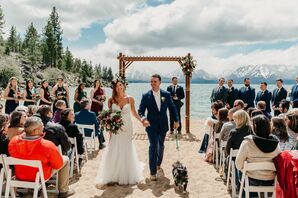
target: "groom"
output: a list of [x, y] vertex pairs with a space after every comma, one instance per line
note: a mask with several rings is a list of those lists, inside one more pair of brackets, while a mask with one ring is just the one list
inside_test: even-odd
[[[146, 129], [148, 136], [150, 144], [149, 149], [149, 162], [151, 178], [152, 182], [157, 180], [156, 174], [161, 165], [163, 157], [164, 149], [164, 142], [166, 134], [169, 129], [169, 126], [167, 114], [168, 107], [174, 118], [174, 127], [176, 130], [179, 126], [179, 122], [177, 111], [171, 97], [170, 93], [160, 89], [161, 79], [160, 75], [156, 74], [151, 77], [151, 85], [152, 89], [143, 95], [139, 108], [138, 112], [142, 120], [143, 125]], [[147, 108], [147, 117], [144, 115]]]

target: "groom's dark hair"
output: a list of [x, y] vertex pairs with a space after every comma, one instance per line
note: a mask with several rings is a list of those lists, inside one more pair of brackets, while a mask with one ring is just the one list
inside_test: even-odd
[[153, 76], [151, 77], [158, 78], [161, 83], [161, 76], [158, 74], [153, 74], [155, 75], [151, 75]]

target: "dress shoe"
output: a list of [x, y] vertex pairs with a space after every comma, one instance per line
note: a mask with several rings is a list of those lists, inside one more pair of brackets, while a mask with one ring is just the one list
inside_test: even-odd
[[105, 144], [100, 144], [99, 146], [99, 150], [104, 149], [106, 147]]
[[75, 195], [75, 191], [73, 189], [69, 189], [67, 192], [61, 193], [58, 194], [58, 198], [66, 198], [73, 195], [74, 193]]
[[157, 181], [157, 176], [155, 175], [151, 175], [150, 178], [151, 181]]

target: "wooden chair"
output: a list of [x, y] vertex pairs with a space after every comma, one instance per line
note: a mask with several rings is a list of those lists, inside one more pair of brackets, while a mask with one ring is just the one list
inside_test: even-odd
[[[12, 157], [5, 157], [4, 155], [4, 161], [5, 167], [8, 171], [7, 178], [5, 196], [5, 198], [9, 198], [9, 192], [13, 198], [17, 197], [16, 196], [14, 188], [25, 188], [34, 189], [33, 196], [33, 198], [37, 198], [38, 196], [38, 191], [41, 187], [42, 188], [43, 196], [44, 198], [48, 198], [47, 193], [43, 171], [41, 161], [37, 160], [27, 160], [19, 159]], [[36, 173], [36, 177], [34, 182], [17, 180], [13, 175], [12, 177], [12, 170], [8, 167], [12, 165], [18, 165], [27, 166], [38, 169], [38, 172]]]
[[[84, 144], [85, 150], [86, 152], [90, 151], [91, 155], [93, 151], [96, 151], [96, 147], [95, 130], [95, 124], [91, 125], [77, 124], [78, 128], [83, 135], [84, 140]], [[92, 130], [91, 135], [92, 136], [85, 136], [85, 129], [90, 130]], [[88, 157], [85, 158], [88, 160]], [[87, 149], [90, 148], [90, 150]], [[86, 155], [87, 157], [87, 154]]]
[[78, 150], [77, 145], [76, 137], [72, 138], [70, 137], [68, 138], [71, 143], [73, 146], [72, 152], [70, 160], [70, 178], [74, 177], [73, 176], [74, 169], [74, 165], [76, 162], [77, 172], [80, 173], [79, 160]]
[[234, 174], [236, 174], [236, 170], [237, 170], [235, 165], [235, 161], [231, 159], [236, 157], [238, 153], [238, 150], [233, 150], [231, 147], [230, 151], [229, 160], [228, 168], [227, 179], [227, 187], [229, 190], [229, 183], [231, 179], [232, 198], [233, 197], [237, 197], [236, 192], [236, 183], [235, 179], [236, 175]]
[[241, 184], [239, 194], [239, 198], [243, 197], [242, 196], [243, 190], [245, 190], [245, 197], [249, 197], [249, 193], [252, 192], [256, 192], [260, 194], [261, 192], [265, 193], [265, 198], [269, 197], [268, 196], [268, 193], [271, 192], [273, 193], [273, 196], [271, 197], [275, 197], [275, 192], [276, 180], [276, 176], [275, 178], [274, 185], [272, 186], [250, 186], [249, 183], [249, 179], [247, 175], [247, 172], [258, 171], [262, 170], [272, 171], [277, 171], [273, 162], [260, 162], [248, 163], [247, 160], [244, 164], [243, 173], [241, 180]]

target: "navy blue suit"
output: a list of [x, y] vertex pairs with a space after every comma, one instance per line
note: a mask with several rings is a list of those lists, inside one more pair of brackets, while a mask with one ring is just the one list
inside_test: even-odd
[[298, 84], [296, 85], [295, 85], [292, 87], [291, 96], [290, 98], [293, 103], [293, 108], [298, 108]]
[[238, 97], [238, 89], [237, 89], [233, 87], [229, 89], [228, 88], [227, 100], [227, 104], [229, 104], [230, 108], [232, 108], [234, 104], [234, 102]]
[[249, 86], [250, 87], [241, 87], [239, 90], [238, 95], [238, 99], [241, 99], [244, 103], [248, 104], [247, 105], [245, 109], [248, 109], [250, 107], [255, 107], [254, 103], [255, 97], [255, 89]]
[[[179, 122], [176, 108], [172, 100], [170, 93], [164, 90], [160, 90], [161, 103], [160, 110], [158, 108], [152, 90], [142, 96], [141, 102], [139, 107], [138, 112], [141, 118], [147, 118], [151, 125], [146, 128], [146, 132], [147, 132], [150, 144], [149, 149], [149, 161], [150, 171], [151, 175], [155, 175], [157, 171], [157, 166], [161, 165], [163, 159], [164, 147], [164, 142], [166, 134], [169, 129], [169, 126], [167, 114], [167, 110], [169, 109], [171, 113], [174, 117], [175, 122]], [[144, 115], [147, 109], [147, 117]]]
[[266, 89], [264, 92], [264, 93], [261, 91], [258, 92], [256, 98], [256, 105], [259, 101], [263, 101], [266, 102], [266, 112], [270, 113], [271, 111], [271, 107], [270, 103], [272, 98], [272, 93], [270, 92]]
[[219, 86], [215, 88], [212, 91], [212, 93], [210, 97], [211, 103], [216, 102], [214, 101], [220, 100], [225, 104], [227, 101], [228, 89], [224, 86], [223, 86], [220, 88]]
[[[287, 98], [287, 90], [283, 87], [281, 87], [280, 90], [277, 88], [273, 90], [272, 99], [272, 107], [274, 108], [278, 108], [281, 101], [282, 100]], [[280, 111], [278, 110], [274, 110], [274, 116], [276, 116], [280, 114]]]
[[[173, 101], [176, 107], [179, 119], [179, 126], [178, 131], [181, 131], [182, 126], [181, 119], [181, 107], [182, 107], [184, 103], [180, 100], [184, 99], [185, 96], [183, 87], [178, 85], [176, 85], [176, 89], [175, 90], [173, 85], [170, 85], [167, 89], [167, 91], [171, 94], [172, 98], [175, 96], [177, 96], [178, 100], [174, 100], [173, 98]], [[170, 115], [170, 130], [173, 131], [174, 131], [174, 117], [171, 113]]]
[[[89, 111], [85, 109], [82, 109], [82, 110], [76, 113], [75, 116], [75, 121], [77, 124], [81, 124], [90, 125], [95, 124], [95, 135], [98, 136], [99, 142], [101, 144], [105, 142], [104, 136], [103, 135], [100, 131], [99, 128], [99, 124], [97, 120], [96, 115], [94, 112]], [[86, 136], [90, 136], [92, 131], [85, 129], [85, 134]]]

